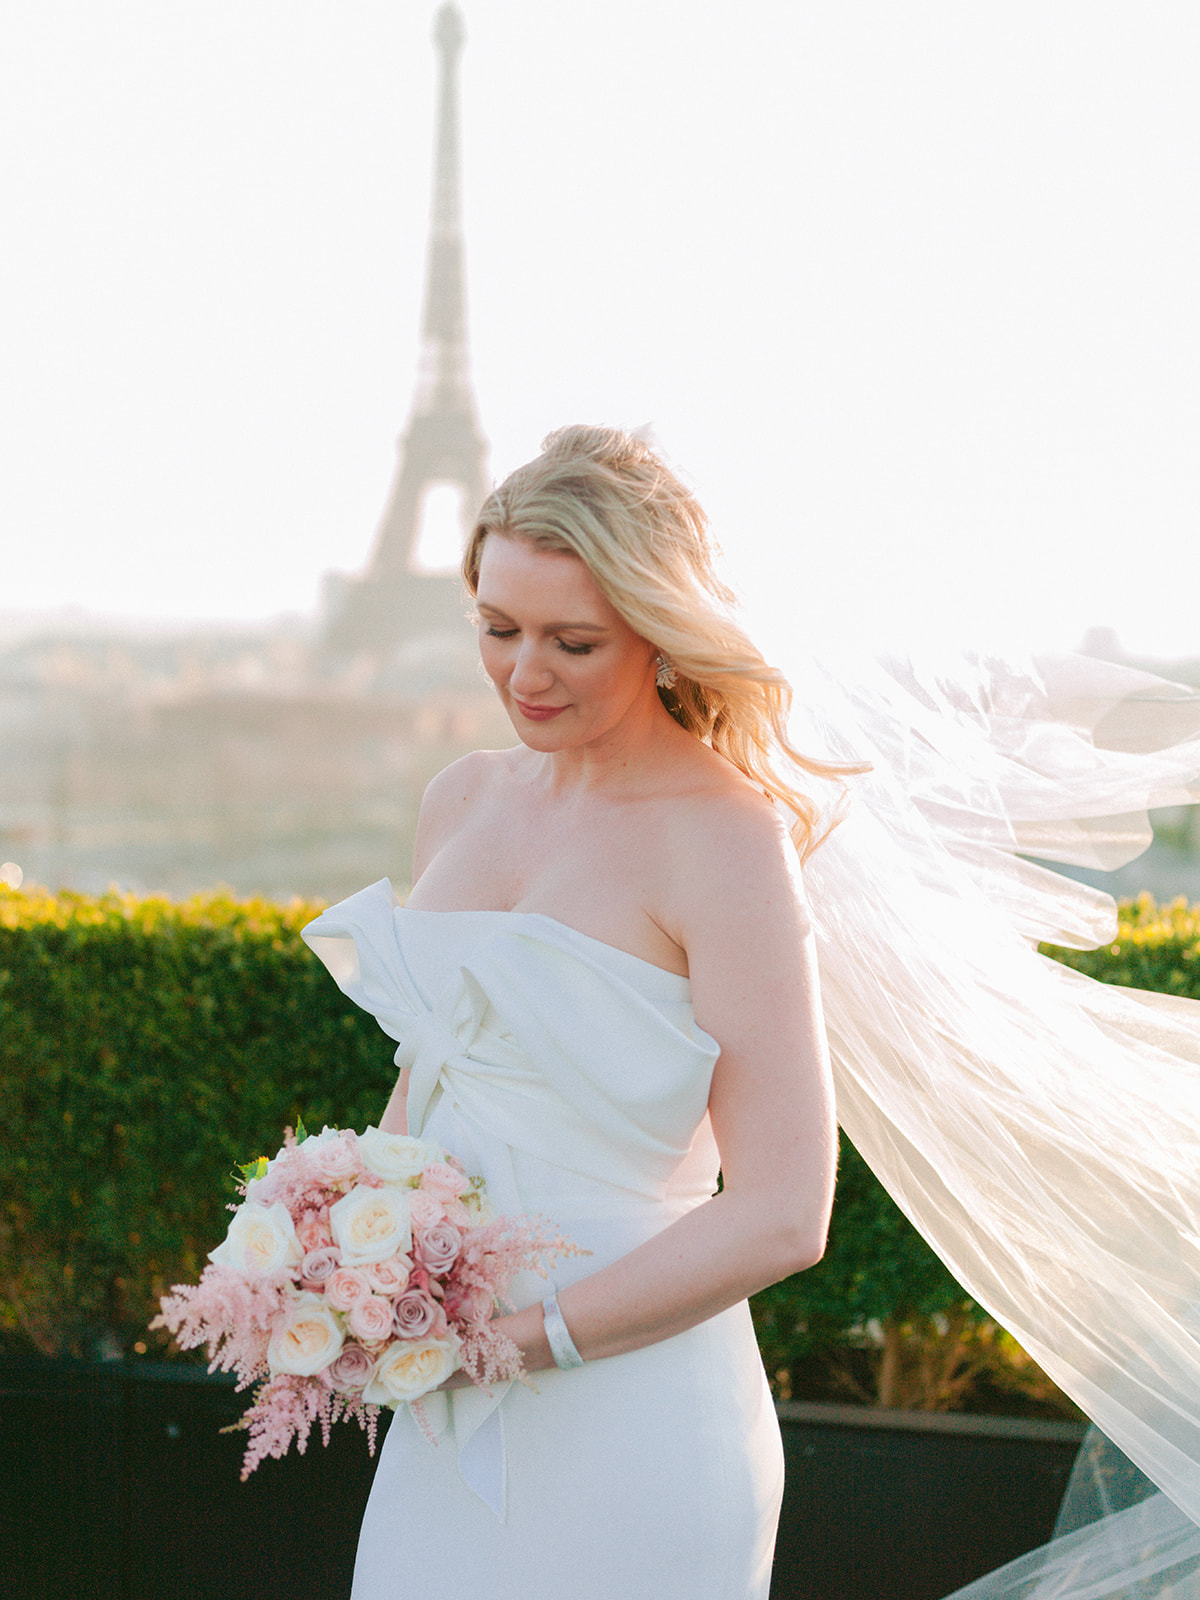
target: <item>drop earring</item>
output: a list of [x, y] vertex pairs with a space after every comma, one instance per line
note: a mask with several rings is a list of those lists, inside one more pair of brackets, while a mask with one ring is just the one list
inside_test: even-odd
[[657, 658], [655, 683], [658, 689], [672, 689], [676, 684], [678, 675], [674, 664], [667, 658], [660, 653]]

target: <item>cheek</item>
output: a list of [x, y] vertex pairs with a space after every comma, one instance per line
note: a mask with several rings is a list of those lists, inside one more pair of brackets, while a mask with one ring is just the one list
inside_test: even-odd
[[478, 639], [481, 664], [488, 677], [494, 681], [504, 673], [504, 655], [500, 642], [481, 632]]

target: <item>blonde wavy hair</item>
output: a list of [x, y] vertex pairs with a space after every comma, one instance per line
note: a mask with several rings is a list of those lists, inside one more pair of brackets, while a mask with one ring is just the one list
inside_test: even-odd
[[630, 627], [675, 666], [677, 683], [658, 692], [668, 712], [683, 728], [710, 745], [797, 818], [790, 832], [802, 858], [817, 844], [817, 806], [788, 775], [788, 768], [829, 780], [865, 769], [824, 763], [802, 755], [789, 741], [786, 724], [792, 696], [787, 679], [765, 661], [736, 619], [736, 598], [715, 571], [719, 553], [697, 499], [642, 440], [619, 430], [571, 425], [549, 435], [538, 458], [514, 471], [485, 501], [465, 550], [462, 576], [472, 596], [477, 592], [482, 546], [492, 532], [525, 539], [540, 549], [572, 553], [582, 559], [601, 591]]

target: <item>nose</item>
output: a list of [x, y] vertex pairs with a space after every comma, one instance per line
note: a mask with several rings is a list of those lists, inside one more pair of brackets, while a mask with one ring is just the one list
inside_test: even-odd
[[543, 692], [549, 688], [554, 678], [554, 672], [546, 656], [544, 643], [535, 639], [526, 638], [521, 641], [509, 680], [510, 690], [520, 697]]

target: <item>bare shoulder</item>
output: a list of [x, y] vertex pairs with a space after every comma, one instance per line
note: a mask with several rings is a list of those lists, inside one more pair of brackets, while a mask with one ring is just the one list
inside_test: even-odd
[[454, 808], [471, 802], [498, 780], [502, 779], [511, 764], [512, 752], [504, 750], [479, 750], [465, 755], [441, 770], [428, 784], [422, 800], [422, 810], [429, 809], [433, 815], [444, 808]]
[[447, 766], [430, 781], [423, 795], [418, 819], [414, 857], [414, 882], [444, 843], [463, 826], [480, 804], [511, 776], [513, 751], [474, 751]]
[[796, 853], [782, 812], [767, 795], [719, 757], [720, 766], [709, 781], [681, 798], [674, 815], [674, 852], [681, 852], [693, 868], [699, 860], [721, 880], [767, 883], [775, 879], [793, 882]]
[[734, 770], [727, 776], [720, 774], [679, 801], [670, 832], [670, 895], [678, 939], [690, 955], [714, 939], [725, 946], [742, 938], [754, 949], [773, 939], [801, 940], [810, 928], [798, 857], [783, 814], [770, 799]]

